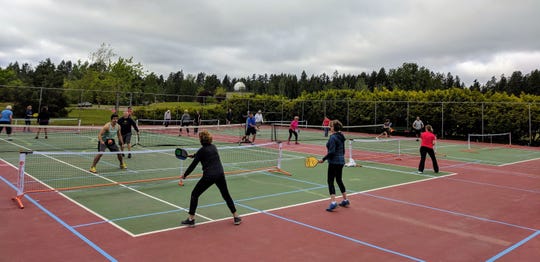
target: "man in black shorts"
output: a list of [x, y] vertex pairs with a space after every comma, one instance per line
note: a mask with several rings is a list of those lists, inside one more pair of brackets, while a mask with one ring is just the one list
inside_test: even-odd
[[[246, 131], [244, 136], [240, 142], [241, 143], [246, 142], [244, 143], [249, 143], [254, 144], [255, 142], [257, 130], [256, 122], [255, 117], [254, 117], [252, 112], [249, 112], [248, 117], [246, 121]], [[251, 135], [253, 135], [252, 139], [250, 142], [249, 137]]]
[[[118, 114], [111, 114], [111, 121], [105, 124], [101, 130], [98, 135], [98, 152], [104, 152], [108, 148], [112, 152], [118, 152], [119, 148], [115, 142], [115, 138], [118, 138], [119, 144], [123, 144], [121, 133], [119, 126], [117, 123], [118, 119]], [[93, 173], [97, 173], [96, 166], [103, 154], [97, 154], [94, 159], [89, 171]], [[121, 154], [117, 154], [117, 157], [120, 163], [120, 168], [125, 170], [128, 166], [124, 163], [123, 158]]]
[[[123, 117], [118, 120], [118, 124], [119, 124], [121, 128], [121, 132], [123, 140], [123, 144], [121, 144], [121, 151], [124, 151], [124, 145], [127, 145], [128, 151], [129, 152], [131, 151], [131, 147], [132, 127], [137, 133], [138, 136], [139, 134], [139, 130], [135, 121], [131, 118], [130, 113], [126, 111], [125, 113], [124, 111]], [[128, 153], [128, 158], [131, 158], [131, 153]], [[122, 156], [126, 156], [123, 153]]]

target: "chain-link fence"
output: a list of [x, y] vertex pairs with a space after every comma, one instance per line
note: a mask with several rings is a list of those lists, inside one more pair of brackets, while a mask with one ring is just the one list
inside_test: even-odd
[[[321, 124], [325, 115], [332, 119], [338, 119], [348, 126], [382, 124], [386, 119], [390, 119], [396, 132], [403, 135], [409, 135], [416, 117], [420, 117], [424, 124], [431, 124], [440, 138], [451, 138], [466, 139], [468, 134], [483, 134], [511, 132], [515, 143], [534, 145], [540, 144], [540, 103], [492, 102], [391, 101], [360, 101], [352, 99], [341, 100], [255, 99], [249, 97], [235, 96], [228, 98], [203, 97], [134, 92], [74, 90], [58, 88], [20, 87], [1, 87], [2, 97], [9, 102], [15, 101], [14, 109], [15, 117], [24, 117], [26, 105], [33, 105], [37, 109], [47, 105], [54, 117], [65, 117], [69, 109], [72, 116], [77, 116], [77, 110], [87, 110], [88, 106], [123, 111], [133, 106], [136, 117], [150, 119], [163, 119], [165, 110], [171, 110], [172, 119], [180, 119], [185, 109], [190, 109], [190, 113], [199, 109], [203, 119], [217, 119], [224, 123], [228, 107], [232, 109], [235, 123], [243, 123], [248, 111], [256, 112], [261, 110], [267, 123], [272, 121], [288, 123], [297, 115], [305, 123], [311, 125]], [[162, 106], [148, 106], [156, 103], [163, 103]]]

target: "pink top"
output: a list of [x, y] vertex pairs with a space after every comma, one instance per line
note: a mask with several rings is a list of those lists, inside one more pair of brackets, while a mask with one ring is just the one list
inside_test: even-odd
[[293, 130], [297, 130], [298, 128], [298, 124], [299, 124], [298, 120], [294, 119], [296, 120], [293, 120], [290, 124], [290, 129]]
[[421, 133], [421, 146], [433, 149], [435, 140], [436, 140], [436, 136], [432, 133], [428, 131]]
[[327, 125], [328, 127], [330, 123], [330, 119], [326, 117], [325, 117], [323, 121], [322, 125], [326, 127]]

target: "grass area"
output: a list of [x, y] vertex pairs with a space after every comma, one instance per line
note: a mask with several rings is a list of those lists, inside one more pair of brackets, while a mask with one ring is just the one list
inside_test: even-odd
[[[77, 118], [81, 119], [82, 125], [102, 125], [110, 120], [110, 116], [115, 105], [92, 105], [92, 107], [79, 108], [77, 105], [72, 105], [71, 107], [67, 108], [69, 112], [67, 118]], [[175, 109], [197, 108], [201, 108], [201, 104], [197, 102], [164, 102], [160, 103], [157, 103], [146, 106], [134, 106], [133, 109], [136, 112], [141, 109], [148, 110], [163, 110], [169, 109], [173, 111]], [[127, 106], [120, 106], [119, 111], [119, 117], [125, 111], [127, 110]], [[202, 107], [214, 107], [217, 105], [213, 104], [211, 105], [207, 105]], [[159, 117], [161, 120], [161, 113]]]
[[82, 108], [74, 107], [68, 108], [68, 118], [77, 118], [81, 119], [81, 125], [102, 125], [109, 121], [112, 113], [111, 106], [101, 106], [101, 109], [94, 106], [91, 108]]

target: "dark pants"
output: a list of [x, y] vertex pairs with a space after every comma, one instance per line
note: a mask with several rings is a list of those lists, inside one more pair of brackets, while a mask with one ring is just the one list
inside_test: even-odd
[[439, 167], [436, 158], [435, 153], [433, 148], [430, 148], [422, 146], [421, 148], [420, 146], [420, 151], [421, 159], [419, 164], [418, 171], [422, 172], [424, 171], [426, 156], [428, 153], [432, 160], [433, 168], [436, 174], [437, 173], [439, 172]]
[[185, 126], [188, 136], [189, 134], [189, 130], [188, 125], [189, 127], [189, 122], [182, 122], [181, 125], [180, 129], [180, 133], [182, 133], [183, 126], [184, 128]]
[[328, 166], [327, 177], [327, 181], [330, 195], [335, 195], [336, 192], [334, 184], [334, 179], [336, 182], [341, 192], [341, 193], [345, 193], [346, 189], [342, 179], [342, 176], [343, 164], [329, 164]]
[[420, 137], [422, 130], [423, 129], [414, 129], [414, 131], [416, 135], [417, 138]]
[[[6, 128], [6, 132], [9, 136], [12, 132], [12, 128], [11, 126], [7, 126], [4, 128]], [[10, 122], [8, 121], [0, 121], [0, 124], [10, 125]], [[0, 133], [4, 127], [2, 127], [0, 125]]]
[[195, 215], [200, 195], [205, 192], [208, 188], [214, 184], [217, 186], [222, 196], [231, 212], [231, 213], [235, 213], [236, 209], [233, 201], [228, 190], [226, 182], [224, 175], [217, 177], [210, 177], [203, 176], [198, 182], [192, 192], [191, 195], [190, 205], [188, 214]]
[[289, 129], [289, 134], [288, 141], [290, 141], [293, 134], [295, 137], [295, 142], [299, 141], [298, 140], [298, 133], [295, 131], [291, 129]]

